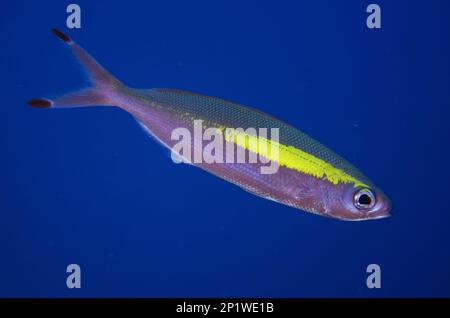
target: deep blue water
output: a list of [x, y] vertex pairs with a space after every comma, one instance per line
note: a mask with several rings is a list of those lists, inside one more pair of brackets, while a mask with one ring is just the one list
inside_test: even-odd
[[[192, 296], [276, 296], [284, 297], [329, 296], [347, 297], [450, 296], [450, 274], [449, 141], [450, 89], [448, 1], [376, 1], [382, 8], [382, 29], [370, 31], [365, 25], [367, 1], [77, 1], [82, 10], [82, 29], [69, 31], [65, 26], [67, 1], [8, 1], [0, 7], [0, 77], [1, 81], [0, 134], [0, 296], [132, 296], [149, 297]], [[394, 217], [370, 222], [343, 222], [312, 215], [257, 197], [193, 167], [174, 164], [160, 146], [146, 136], [131, 117], [119, 109], [102, 107], [51, 111], [26, 107], [26, 99], [63, 93], [85, 85], [82, 72], [63, 44], [48, 31], [56, 26], [69, 34], [123, 82], [136, 87], [175, 87], [219, 96], [258, 108], [290, 122], [350, 160], [384, 190], [394, 202]], [[66, 265], [73, 263], [81, 265], [82, 289], [66, 288]], [[373, 263], [381, 265], [382, 289], [366, 288], [366, 265]]]

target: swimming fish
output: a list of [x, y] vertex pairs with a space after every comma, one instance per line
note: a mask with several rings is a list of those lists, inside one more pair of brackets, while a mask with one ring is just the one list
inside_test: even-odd
[[[356, 168], [344, 159], [317, 141], [292, 126], [261, 111], [219, 98], [177, 89], [160, 88], [146, 89], [137, 89], [128, 87], [112, 75], [67, 35], [54, 28], [53, 33], [67, 44], [87, 73], [91, 83], [90, 87], [53, 99], [39, 98], [28, 101], [29, 106], [41, 108], [57, 108], [95, 106], [116, 106], [130, 113], [148, 133], [164, 146], [173, 151], [180, 139], [174, 138], [174, 131], [180, 128], [195, 135], [196, 131], [202, 133], [209, 129], [214, 129], [218, 136], [222, 136], [226, 145], [232, 145], [247, 156], [257, 155], [267, 160], [263, 162], [239, 161], [227, 160], [235, 153], [230, 154], [227, 147], [219, 156], [228, 157], [222, 162], [191, 161], [184, 151], [179, 153], [182, 160], [207, 171], [236, 185], [253, 194], [302, 210], [328, 217], [344, 220], [362, 220], [377, 219], [389, 216], [391, 209], [391, 201], [384, 193]], [[271, 139], [266, 136], [249, 133], [247, 129], [253, 128], [277, 129], [277, 138]], [[202, 152], [207, 143], [203, 140], [199, 143], [194, 141], [191, 146], [192, 153]], [[277, 168], [275, 173], [262, 173], [261, 167], [266, 166], [268, 162], [274, 162]], [[234, 130], [229, 128], [243, 128]]]

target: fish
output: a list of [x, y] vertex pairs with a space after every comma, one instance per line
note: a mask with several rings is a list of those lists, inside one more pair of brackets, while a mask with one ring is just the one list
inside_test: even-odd
[[[28, 105], [37, 108], [62, 108], [100, 106], [117, 107], [131, 114], [148, 134], [172, 152], [174, 159], [195, 166], [240, 187], [244, 190], [253, 194], [294, 208], [326, 217], [349, 221], [373, 220], [391, 216], [392, 204], [388, 196], [359, 170], [342, 157], [297, 128], [260, 110], [219, 98], [174, 88], [162, 88], [140, 89], [130, 87], [124, 84], [99, 64], [94, 58], [70, 37], [58, 29], [52, 29], [53, 33], [64, 42], [78, 60], [88, 76], [90, 86], [53, 99], [47, 98], [35, 98], [28, 101]], [[207, 148], [216, 160], [192, 160], [192, 153], [201, 155]], [[180, 146], [182, 134], [190, 135], [188, 146], [177, 152], [173, 150]], [[211, 150], [212, 139], [222, 140], [223, 148], [217, 147]], [[273, 164], [271, 171], [263, 173], [263, 168]], [[204, 139], [191, 136], [200, 134], [203, 138], [209, 130], [209, 137]], [[261, 160], [238, 160], [257, 157]], [[256, 129], [265, 133], [255, 133]], [[243, 155], [239, 159], [237, 154]]]

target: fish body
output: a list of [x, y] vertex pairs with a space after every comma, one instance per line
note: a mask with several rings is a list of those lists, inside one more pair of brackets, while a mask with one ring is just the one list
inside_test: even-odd
[[[389, 198], [356, 168], [344, 159], [320, 143], [294, 127], [261, 111], [219, 98], [176, 89], [157, 88], [151, 89], [136, 89], [125, 86], [105, 70], [85, 51], [62, 32], [54, 30], [55, 34], [67, 43], [89, 74], [93, 84], [91, 88], [52, 100], [46, 99], [34, 99], [29, 102], [30, 106], [52, 108], [99, 105], [116, 106], [130, 113], [141, 125], [145, 131], [173, 152], [180, 140], [174, 137], [174, 132], [182, 128], [189, 136], [204, 135], [210, 130], [215, 134], [208, 139], [191, 140], [188, 151], [179, 154], [183, 160], [241, 187], [245, 190], [259, 196], [312, 213], [344, 220], [365, 220], [382, 218], [390, 215], [391, 205]], [[215, 161], [193, 160], [196, 154], [202, 155], [212, 140], [220, 137], [223, 138], [223, 148], [214, 148]], [[276, 140], [252, 133], [252, 129], [270, 131], [276, 131], [277, 136]], [[270, 173], [261, 173], [269, 162], [275, 163], [276, 169]], [[248, 158], [253, 155], [266, 159], [251, 162]], [[239, 161], [237, 153], [243, 154], [247, 160]]]

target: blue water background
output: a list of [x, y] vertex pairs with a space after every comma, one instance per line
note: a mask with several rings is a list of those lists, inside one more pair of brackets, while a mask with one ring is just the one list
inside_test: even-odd
[[[76, 1], [82, 7], [82, 29], [69, 31], [65, 26], [67, 1], [18, 1], [3, 2], [0, 9], [0, 78], [1, 82], [0, 133], [0, 296], [57, 296], [66, 297], [99, 296], [149, 297], [192, 296], [353, 297], [450, 296], [449, 130], [450, 96], [448, 1], [374, 1], [382, 7], [382, 30], [370, 30], [365, 26], [367, 1]], [[390, 196], [395, 205], [392, 218], [368, 222], [343, 222], [312, 215], [257, 197], [193, 167], [174, 164], [160, 146], [148, 138], [129, 115], [115, 108], [91, 108], [48, 111], [26, 107], [25, 101], [33, 97], [57, 95], [84, 86], [84, 75], [63, 44], [48, 31], [57, 26], [72, 36], [114, 74], [128, 85], [142, 88], [161, 87], [180, 88], [218, 96], [256, 107], [283, 119], [316, 138], [354, 163]], [[78, 263], [82, 270], [82, 289], [66, 288], [66, 265]], [[380, 264], [382, 272], [382, 289], [366, 288], [367, 264]]]

